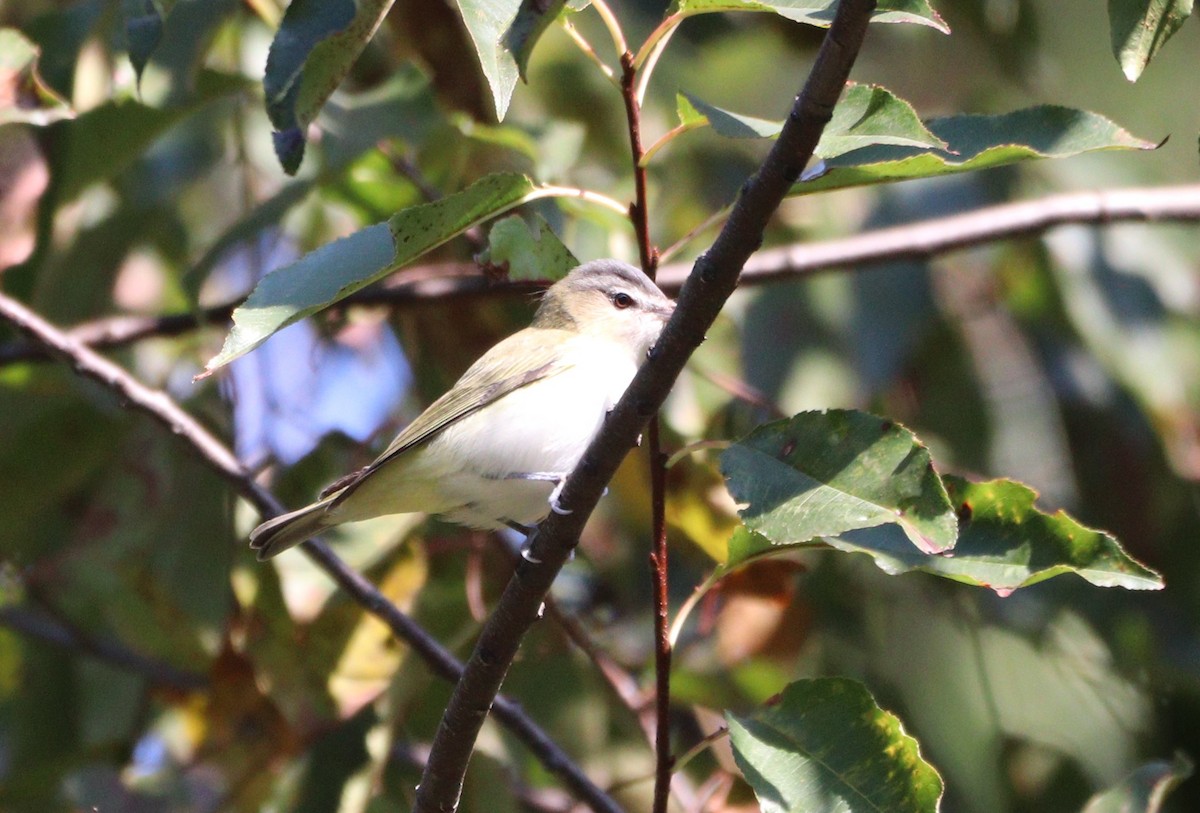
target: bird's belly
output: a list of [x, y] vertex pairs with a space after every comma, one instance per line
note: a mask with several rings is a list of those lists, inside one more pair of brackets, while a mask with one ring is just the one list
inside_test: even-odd
[[581, 365], [507, 394], [484, 409], [446, 428], [430, 445], [430, 456], [456, 460], [456, 473], [442, 480], [443, 493], [462, 504], [461, 510], [445, 512], [451, 520], [479, 527], [495, 527], [504, 519], [529, 525], [548, 512], [548, 499], [556, 483], [552, 479], [570, 473], [602, 425], [606, 415], [626, 387], [636, 369], [627, 359], [604, 359], [605, 366]]

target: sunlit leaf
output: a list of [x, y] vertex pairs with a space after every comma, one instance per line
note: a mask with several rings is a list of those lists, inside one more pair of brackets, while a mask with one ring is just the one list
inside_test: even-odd
[[891, 421], [851, 410], [808, 412], [762, 426], [721, 454], [721, 467], [745, 525], [775, 546], [798, 545], [853, 530], [891, 524], [900, 527], [916, 549], [931, 553], [953, 548], [957, 527], [955, 515], [927, 451], [910, 431]]
[[489, 83], [498, 120], [504, 119], [517, 81], [523, 74], [533, 47], [540, 36], [553, 20], [566, 9], [576, 10], [587, 6], [587, 1], [574, 0], [568, 3], [561, 0], [539, 3], [532, 0], [455, 0], [473, 44], [483, 72]]
[[497, 174], [485, 177], [463, 191], [440, 200], [402, 210], [385, 223], [375, 224], [322, 247], [266, 276], [233, 315], [234, 324], [219, 355], [208, 362], [206, 370], [211, 371], [253, 349], [278, 330], [324, 308], [379, 279], [477, 223], [514, 207], [534, 188], [532, 182], [522, 174]]
[[273, 41], [268, 56], [263, 82], [268, 114], [276, 131], [276, 153], [285, 170], [291, 175], [298, 169], [304, 153], [306, 128], [315, 118], [325, 102], [345, 77], [389, 10], [394, 0], [293, 0], [289, 5]]
[[488, 248], [479, 259], [480, 264], [497, 266], [505, 270], [509, 279], [518, 280], [559, 280], [580, 263], [554, 233], [544, 218], [535, 214], [536, 234], [520, 215], [512, 215], [497, 222], [488, 233]]
[[1177, 786], [1193, 774], [1193, 762], [1180, 751], [1171, 762], [1159, 761], [1149, 763], [1136, 769], [1117, 785], [1092, 797], [1083, 809], [1083, 813], [1159, 813], [1166, 798]]
[[1004, 591], [1026, 586], [1063, 573], [1074, 572], [1096, 586], [1135, 589], [1162, 589], [1162, 577], [1129, 556], [1112, 535], [1082, 525], [1061, 510], [1048, 514], [1035, 507], [1037, 493], [1024, 484], [1006, 479], [977, 483], [948, 475], [943, 479], [960, 518], [960, 536], [953, 555], [930, 561], [929, 571]]
[[878, 145], [854, 150], [824, 160], [822, 167], [792, 187], [791, 194], [806, 194], [831, 189], [938, 176], [998, 166], [1038, 158], [1062, 158], [1099, 150], [1120, 149], [1154, 149], [1156, 144], [1135, 137], [1103, 116], [1085, 111], [1055, 106], [1039, 106], [997, 116], [964, 115], [928, 120], [928, 129], [946, 144], [945, 149]]
[[946, 143], [930, 131], [922, 122], [912, 106], [883, 87], [851, 83], [834, 109], [832, 118], [824, 130], [813, 154], [823, 158], [830, 158], [858, 149], [875, 145], [946, 149]]
[[937, 810], [943, 787], [936, 770], [921, 758], [917, 741], [905, 733], [897, 717], [879, 708], [863, 685], [841, 677], [798, 681], [788, 685], [776, 703], [746, 716], [726, 714], [736, 762], [756, 795], [764, 813], [879, 813], [923, 813]]
[[1193, 0], [1108, 0], [1108, 13], [1111, 30], [1111, 42], [1113, 52], [1129, 82], [1136, 81], [1150, 61], [1190, 15], [1193, 7]]
[[38, 71], [39, 49], [16, 29], [0, 28], [0, 124], [17, 123], [44, 125], [66, 118], [71, 118], [74, 114], [68, 103], [43, 81]]
[[[815, 156], [828, 158], [873, 145], [945, 149], [947, 145], [927, 128], [910, 105], [882, 87], [850, 83], [838, 104], [815, 150]], [[683, 94], [684, 98], [679, 100], [678, 111], [682, 122], [688, 124], [705, 120], [722, 136], [734, 138], [757, 138], [778, 136], [784, 122], [750, 117], [716, 107], [688, 94]]]
[[[684, 16], [716, 12], [772, 12], [794, 21], [827, 28], [831, 23], [837, 8], [836, 0], [695, 0], [677, 0], [667, 9], [666, 16], [678, 14]], [[880, 0], [872, 18], [876, 22], [899, 23], [913, 23], [931, 27], [948, 34], [949, 28], [933, 8], [924, 0]]]
[[959, 513], [959, 538], [951, 554], [930, 556], [916, 552], [902, 535], [887, 527], [848, 532], [825, 540], [839, 550], [868, 553], [884, 571], [893, 574], [917, 570], [992, 589], [1002, 596], [1061, 574], [1074, 573], [1096, 586], [1132, 589], [1162, 589], [1162, 577], [1130, 557], [1110, 534], [1085, 527], [1060, 510], [1050, 515], [1035, 507], [1036, 492], [1023, 484], [1008, 479], [974, 483], [952, 476], [944, 476], [946, 488]]

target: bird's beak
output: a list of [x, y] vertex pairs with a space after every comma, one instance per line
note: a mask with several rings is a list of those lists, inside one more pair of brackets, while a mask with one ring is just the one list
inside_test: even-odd
[[676, 308], [676, 304], [674, 301], [668, 300], [666, 304], [656, 306], [654, 312], [664, 323], [669, 320]]

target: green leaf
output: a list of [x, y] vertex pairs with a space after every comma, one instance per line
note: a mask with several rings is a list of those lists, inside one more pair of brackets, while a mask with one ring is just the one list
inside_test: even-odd
[[881, 86], [851, 83], [835, 108], [831, 121], [826, 127], [814, 152], [816, 156], [826, 159], [872, 145], [887, 145], [907, 147], [945, 149], [947, 143], [927, 129], [911, 105]]
[[1128, 556], [1111, 535], [1085, 527], [1060, 510], [1050, 515], [1035, 508], [1036, 492], [1021, 483], [1003, 479], [974, 484], [958, 477], [946, 475], [943, 479], [951, 500], [959, 510], [959, 537], [952, 553], [940, 556], [925, 555], [914, 549], [903, 535], [887, 527], [848, 532], [824, 540], [838, 551], [869, 553], [880, 568], [892, 575], [917, 570], [977, 586], [988, 587], [1004, 597], [1016, 590], [1065, 573], [1074, 573], [1096, 586], [1132, 589], [1162, 589], [1161, 576]]
[[175, 5], [176, 0], [126, 0], [123, 4], [130, 60], [140, 81], [144, 69], [162, 38], [165, 19]]
[[1192, 12], [1193, 0], [1108, 0], [1108, 12], [1111, 30], [1111, 42], [1113, 52], [1129, 82], [1136, 81], [1150, 61], [1171, 36], [1175, 34]]
[[562, 0], [553, 0], [544, 4], [531, 0], [455, 0], [476, 52], [483, 72], [490, 86], [498, 120], [503, 120], [518, 78], [523, 76], [531, 52], [541, 34], [564, 11], [586, 7], [587, 2], [566, 3]]
[[[675, 0], [666, 12], [666, 16], [681, 15], [685, 17], [697, 14], [719, 12], [772, 12], [794, 21], [821, 27], [828, 27], [831, 23], [837, 7], [837, 0], [780, 0], [757, 2], [753, 0]], [[872, 22], [897, 23], [913, 23], [934, 28], [947, 34], [951, 31], [939, 14], [924, 0], [880, 0], [872, 16]]]
[[853, 530], [895, 523], [921, 551], [932, 553], [953, 547], [957, 529], [956, 517], [926, 449], [910, 431], [891, 421], [848, 409], [800, 413], [792, 418], [763, 425], [721, 454], [721, 468], [745, 525], [776, 546], [803, 544], [824, 536], [834, 536]]
[[1166, 797], [1181, 783], [1193, 774], [1193, 763], [1184, 753], [1177, 753], [1172, 762], [1156, 761], [1137, 768], [1117, 785], [1092, 797], [1081, 813], [1159, 813]]
[[[814, 153], [823, 158], [829, 158], [873, 145], [887, 145], [908, 147], [945, 149], [947, 145], [924, 125], [911, 105], [882, 87], [850, 83], [838, 104]], [[722, 136], [734, 138], [776, 137], [784, 123], [741, 115], [710, 105], [689, 94], [683, 94], [676, 103], [681, 123], [691, 126], [706, 121]]]
[[683, 93], [676, 93], [677, 113], [680, 124], [690, 127], [701, 126], [709, 123], [709, 119], [692, 104], [690, 95]]
[[897, 717], [879, 708], [864, 686], [842, 677], [798, 681], [786, 686], [778, 702], [744, 717], [726, 713], [736, 764], [755, 792], [764, 813], [914, 813], [938, 810], [943, 784], [935, 769], [921, 758], [917, 741], [905, 733]]
[[1038, 106], [996, 116], [964, 115], [928, 120], [928, 129], [946, 144], [945, 149], [876, 145], [837, 155], [825, 161], [820, 173], [805, 178], [791, 188], [791, 194], [806, 194], [831, 189], [938, 176], [999, 166], [1037, 158], [1063, 158], [1097, 150], [1118, 149], [1155, 149], [1155, 144], [1135, 137], [1106, 118], [1095, 113], [1056, 106]]
[[720, 135], [731, 138], [760, 138], [777, 136], [782, 128], [782, 122], [741, 115], [706, 103], [690, 94], [682, 93], [676, 106], [682, 123], [690, 125], [697, 124], [705, 121]]
[[465, 190], [432, 203], [415, 206], [398, 212], [386, 223], [375, 224], [322, 247], [264, 277], [242, 306], [233, 311], [233, 326], [220, 353], [205, 365], [208, 373], [251, 350], [279, 330], [334, 303], [386, 275], [479, 222], [519, 205], [534, 186], [525, 175], [508, 173], [486, 176]]
[[11, 123], [21, 123], [35, 125], [45, 125], [75, 116], [68, 103], [45, 83], [38, 72], [39, 49], [20, 32], [11, 28], [0, 28], [0, 126]]
[[306, 128], [316, 117], [325, 102], [345, 77], [391, 7], [393, 0], [293, 0], [288, 7], [269, 50], [263, 84], [268, 114], [276, 130], [275, 145], [280, 162], [289, 174], [294, 174], [303, 158]]
[[499, 266], [505, 269], [509, 278], [515, 280], [559, 280], [580, 263], [558, 238], [545, 220], [539, 215], [535, 215], [536, 233], [531, 230], [529, 225], [518, 215], [512, 215], [496, 223], [489, 232], [487, 249], [479, 260], [481, 264]]
[[1004, 592], [1033, 584], [1060, 574], [1074, 572], [1096, 586], [1135, 589], [1162, 589], [1162, 577], [1130, 557], [1110, 534], [1083, 526], [1060, 509], [1051, 515], [1036, 508], [1037, 492], [1022, 483], [1002, 479], [978, 483], [947, 475], [943, 479], [952, 502], [959, 508], [960, 536], [952, 557], [938, 557], [921, 569]]
[[62, 202], [69, 202], [91, 184], [112, 178], [142, 156], [147, 147], [168, 130], [201, 110], [214, 101], [247, 87], [241, 78], [204, 71], [200, 76], [195, 92], [185, 105], [158, 109], [127, 98], [110, 101], [71, 120], [54, 123], [51, 133], [53, 148], [52, 163], [57, 169], [57, 191]]

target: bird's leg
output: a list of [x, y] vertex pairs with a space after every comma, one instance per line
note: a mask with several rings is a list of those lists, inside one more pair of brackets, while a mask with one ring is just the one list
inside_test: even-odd
[[[549, 498], [549, 504], [552, 512], [561, 515], [570, 515], [574, 510], [562, 508], [559, 503], [559, 498], [566, 482], [567, 475], [563, 473], [547, 472], [515, 472], [506, 474], [501, 479], [512, 479], [551, 482], [555, 484]], [[524, 527], [505, 519], [504, 523], [518, 531]], [[601, 496], [608, 495], [609, 488], [605, 487]]]
[[551, 482], [555, 484], [554, 488], [549, 497], [550, 508], [554, 513], [562, 515], [571, 514], [571, 510], [561, 508], [557, 500], [566, 482], [566, 474], [553, 472], [512, 472], [504, 475], [502, 479], [510, 479]]

